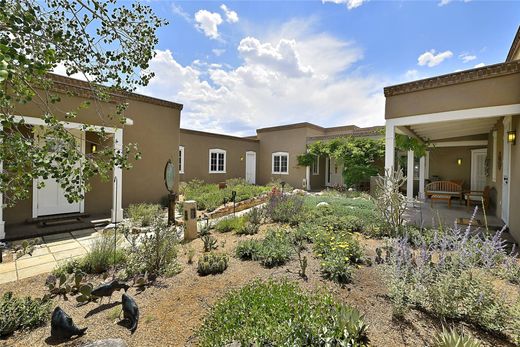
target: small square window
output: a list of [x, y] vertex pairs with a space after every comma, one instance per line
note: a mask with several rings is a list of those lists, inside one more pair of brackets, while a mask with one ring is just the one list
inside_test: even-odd
[[276, 152], [278, 153], [273, 153], [272, 158], [272, 174], [288, 174], [289, 160], [289, 156], [287, 152]]
[[226, 171], [226, 152], [225, 150], [217, 149], [211, 149], [209, 155], [209, 173], [225, 173]]

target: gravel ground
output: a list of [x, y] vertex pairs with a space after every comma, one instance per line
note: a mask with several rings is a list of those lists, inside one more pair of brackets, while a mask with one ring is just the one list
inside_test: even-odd
[[[155, 285], [138, 294], [132, 287], [128, 293], [135, 298], [140, 308], [140, 320], [139, 327], [133, 335], [124, 327], [120, 325], [117, 316], [120, 309], [120, 294], [114, 293], [114, 302], [101, 304], [91, 303], [77, 308], [75, 300], [55, 299], [55, 304], [63, 308], [74, 320], [79, 327], [89, 326], [85, 336], [61, 344], [50, 339], [50, 324], [29, 332], [18, 332], [5, 340], [0, 340], [1, 346], [46, 346], [50, 345], [71, 346], [79, 346], [95, 340], [107, 338], [121, 338], [127, 342], [129, 346], [144, 347], [149, 346], [159, 347], [166, 346], [197, 346], [196, 333], [210, 307], [229, 290], [240, 287], [254, 279], [285, 278], [298, 281], [303, 289], [311, 291], [327, 289], [340, 300], [355, 306], [365, 314], [365, 319], [369, 326], [369, 337], [373, 346], [427, 346], [434, 332], [441, 329], [441, 322], [419, 311], [411, 311], [404, 319], [397, 321], [392, 318], [391, 307], [386, 296], [386, 290], [381, 278], [380, 269], [376, 266], [362, 266], [354, 272], [353, 283], [343, 287], [322, 279], [319, 273], [319, 262], [308, 252], [308, 280], [304, 281], [298, 277], [298, 261], [294, 260], [285, 266], [272, 269], [265, 269], [257, 262], [244, 262], [232, 257], [237, 241], [244, 238], [229, 233], [225, 234], [214, 233], [219, 245], [218, 251], [230, 254], [229, 267], [222, 275], [201, 277], [196, 272], [197, 257], [202, 253], [202, 243], [200, 239], [194, 240], [190, 245], [197, 251], [193, 264], [189, 265], [183, 247], [178, 258], [184, 267], [183, 272], [172, 278], [159, 280]], [[43, 296], [46, 292], [44, 285], [46, 274], [12, 283], [0, 285], [0, 294], [11, 290], [17, 295]], [[485, 346], [510, 346], [507, 342], [465, 326], [464, 328], [485, 341]], [[366, 253], [373, 258], [375, 249], [382, 241], [362, 239]], [[265, 232], [266, 226], [262, 226], [260, 234], [253, 237], [261, 237]]]

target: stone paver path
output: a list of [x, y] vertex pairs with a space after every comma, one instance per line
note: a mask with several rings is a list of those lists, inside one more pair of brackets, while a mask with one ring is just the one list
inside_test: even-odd
[[40, 243], [35, 249], [31, 255], [25, 255], [13, 261], [9, 262], [0, 263], [0, 284], [17, 280], [37, 275], [43, 273], [49, 272], [60, 262], [85, 255], [90, 248], [91, 243], [99, 236], [99, 232], [94, 229], [82, 230], [40, 237]]

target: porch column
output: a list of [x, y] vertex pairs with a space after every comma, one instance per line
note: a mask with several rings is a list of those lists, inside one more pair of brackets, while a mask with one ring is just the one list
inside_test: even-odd
[[407, 153], [407, 199], [412, 202], [414, 195], [413, 187], [414, 179], [414, 151], [410, 149]]
[[[1, 190], [0, 192], [0, 240], [5, 239], [5, 223], [3, 219], [3, 206], [4, 208], [3, 199], [3, 194]], [[0, 161], [0, 173], [4, 172], [3, 171], [3, 161]], [[0, 134], [3, 130], [3, 128], [1, 124], [0, 125]], [[2, 141], [1, 137], [0, 139], [0, 143]], [[0, 251], [1, 253], [1, 249]]]
[[306, 190], [309, 191], [311, 190], [310, 176], [311, 168], [312, 167], [308, 166], [306, 168]]
[[[118, 222], [122, 221], [123, 217], [122, 200], [122, 168], [115, 165], [113, 169], [113, 190], [111, 218], [112, 223]], [[118, 153], [122, 153], [123, 147], [123, 129], [116, 129], [114, 136], [114, 152]]]
[[424, 199], [425, 197], [425, 156], [420, 157], [419, 166], [419, 199]]
[[385, 171], [393, 171], [394, 169], [395, 142], [395, 129], [393, 125], [387, 122], [386, 126], [385, 137]]

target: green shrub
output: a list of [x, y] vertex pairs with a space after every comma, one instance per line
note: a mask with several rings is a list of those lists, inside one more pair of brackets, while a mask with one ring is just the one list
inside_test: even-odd
[[468, 335], [460, 334], [454, 329], [447, 330], [443, 327], [442, 332], [438, 332], [434, 337], [433, 342], [433, 347], [481, 347], [480, 341]]
[[271, 193], [271, 195], [265, 209], [266, 216], [272, 220], [273, 222], [297, 224], [300, 215], [303, 210], [303, 204], [304, 198], [297, 195], [281, 194], [277, 192]]
[[114, 259], [114, 232], [105, 231], [91, 243], [90, 249], [85, 256], [78, 259], [72, 259], [59, 263], [57, 267], [52, 271], [55, 276], [61, 276], [61, 274], [70, 274], [78, 272], [89, 274], [100, 274], [106, 272], [115, 265], [117, 267], [124, 265], [127, 258], [127, 250], [121, 248], [121, 234], [116, 235], [116, 244], [117, 246]]
[[363, 316], [355, 309], [340, 303], [336, 303], [330, 294], [322, 294], [310, 295], [303, 292], [295, 283], [283, 282], [276, 282], [271, 280], [264, 282], [256, 281], [238, 290], [230, 292], [213, 307], [209, 315], [205, 320], [199, 332], [200, 346], [224, 346], [236, 341], [243, 346], [356, 346], [361, 347], [368, 346], [367, 326], [363, 321]]
[[229, 217], [223, 218], [218, 222], [217, 223], [214, 228], [218, 231], [223, 233], [235, 230], [238, 230], [242, 228], [246, 223], [246, 218], [241, 216], [242, 217]]
[[212, 236], [208, 234], [205, 235], [200, 237], [203, 242], [203, 252], [209, 252], [218, 247], [217, 244], [217, 240]]
[[253, 239], [249, 239], [247, 240], [243, 240], [238, 242], [235, 251], [236, 257], [242, 260], [254, 260], [258, 259], [258, 256], [260, 252], [261, 245], [261, 241]]
[[228, 265], [228, 259], [227, 255], [223, 254], [213, 253], [206, 253], [199, 259], [198, 264], [197, 271], [201, 276], [205, 276], [211, 274], [213, 275], [223, 273], [227, 269]]
[[152, 221], [150, 232], [145, 234], [129, 235], [128, 236], [132, 245], [132, 251], [129, 255], [126, 267], [126, 274], [130, 277], [140, 275], [148, 274], [149, 278], [154, 278], [161, 275], [171, 276], [180, 272], [180, 266], [177, 260], [177, 253], [178, 239], [175, 228], [168, 226], [166, 222], [161, 218], [157, 218]]
[[50, 315], [50, 311], [52, 302], [46, 298], [42, 299], [33, 299], [29, 297], [21, 298], [17, 298], [13, 296], [12, 292], [5, 292], [0, 300], [0, 337], [4, 337], [11, 334], [17, 330], [26, 330], [38, 327], [44, 324]]
[[267, 231], [265, 239], [261, 241], [261, 245], [256, 259], [260, 260], [262, 265], [269, 268], [283, 265], [290, 260], [294, 250], [293, 248], [291, 236], [288, 230], [281, 228], [272, 228]]
[[153, 220], [160, 214], [161, 210], [161, 206], [158, 204], [139, 203], [137, 204], [130, 204], [126, 211], [127, 216], [131, 219], [132, 224], [137, 226], [144, 227], [150, 226]]
[[235, 233], [238, 235], [253, 235], [258, 233], [259, 229], [259, 224], [249, 223], [251, 222], [246, 222], [238, 229], [236, 229]]

